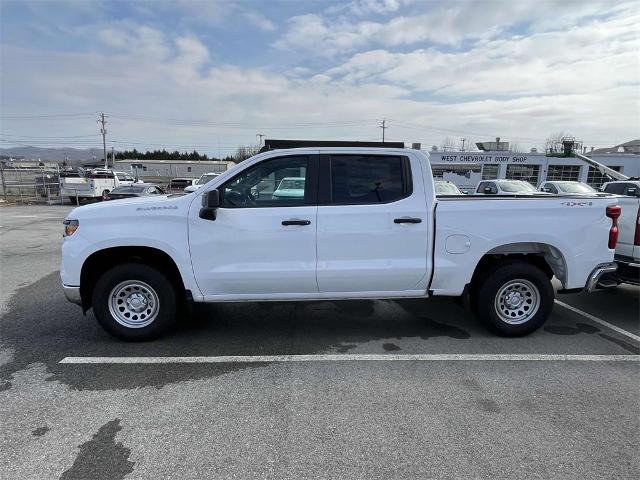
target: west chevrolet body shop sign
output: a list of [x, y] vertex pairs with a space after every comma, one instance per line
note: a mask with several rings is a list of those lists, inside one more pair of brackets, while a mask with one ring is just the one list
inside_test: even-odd
[[[461, 153], [444, 154], [431, 153], [430, 156], [431, 160], [435, 162], [452, 163], [527, 163], [528, 159], [528, 155], [516, 154], [510, 154], [490, 153], [486, 154], [466, 153]], [[540, 161], [539, 156], [536, 161]]]

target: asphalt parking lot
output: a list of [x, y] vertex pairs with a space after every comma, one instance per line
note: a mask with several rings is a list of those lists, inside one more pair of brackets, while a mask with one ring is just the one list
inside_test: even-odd
[[[58, 275], [62, 220], [71, 207], [1, 207], [0, 212], [1, 281], [0, 368], [0, 475], [3, 479], [240, 478], [638, 478], [640, 474], [640, 309], [640, 288], [627, 286], [590, 295], [559, 296], [552, 318], [543, 329], [524, 339], [502, 339], [487, 333], [462, 306], [450, 299], [385, 301], [228, 304], [203, 306], [170, 337], [142, 344], [121, 343], [101, 331], [90, 312], [86, 315], [63, 298]], [[169, 363], [87, 364], [59, 363], [67, 357], [216, 357], [250, 355], [253, 361], [212, 363]], [[363, 360], [359, 354], [394, 355], [437, 355], [494, 354], [493, 359], [426, 360]], [[322, 355], [352, 355], [352, 360], [295, 362], [259, 360], [274, 355]], [[536, 355], [584, 355], [578, 359]]]

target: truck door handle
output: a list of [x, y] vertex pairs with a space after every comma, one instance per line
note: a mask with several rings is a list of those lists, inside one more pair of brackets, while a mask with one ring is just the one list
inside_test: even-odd
[[422, 219], [418, 218], [397, 218], [393, 220], [395, 224], [409, 223], [410, 224], [417, 224], [422, 222]]
[[308, 220], [304, 220], [293, 219], [289, 220], [285, 220], [280, 223], [284, 226], [299, 225], [303, 226], [310, 225], [312, 221]]

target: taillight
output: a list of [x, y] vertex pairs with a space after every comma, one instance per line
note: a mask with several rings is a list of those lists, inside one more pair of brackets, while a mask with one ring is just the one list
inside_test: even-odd
[[615, 249], [617, 243], [619, 231], [618, 228], [618, 219], [621, 214], [621, 207], [616, 205], [614, 206], [608, 206], [606, 210], [606, 216], [612, 219], [612, 225], [609, 232], [609, 236], [608, 249]]
[[636, 246], [640, 246], [640, 208], [639, 208], [636, 222], [634, 238], [634, 245]]

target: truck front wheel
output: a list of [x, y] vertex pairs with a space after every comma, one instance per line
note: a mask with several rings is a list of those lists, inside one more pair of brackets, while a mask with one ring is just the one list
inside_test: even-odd
[[554, 291], [550, 281], [544, 272], [532, 264], [520, 261], [512, 261], [504, 264], [487, 273], [483, 278], [478, 278], [471, 299], [473, 310], [482, 322], [496, 335], [511, 337], [527, 335], [541, 327], [550, 315], [554, 304]]
[[104, 273], [96, 283], [93, 293], [92, 301], [94, 313], [98, 321], [107, 332], [120, 339], [130, 341], [140, 341], [154, 339], [166, 333], [176, 321], [177, 305], [176, 291], [172, 283], [162, 272], [143, 264], [129, 263], [116, 266]]

